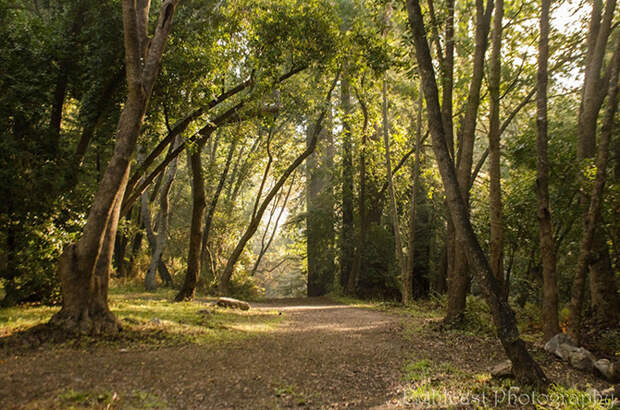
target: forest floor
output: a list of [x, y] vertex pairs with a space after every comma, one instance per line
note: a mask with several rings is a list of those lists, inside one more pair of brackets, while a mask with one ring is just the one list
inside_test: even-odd
[[[490, 406], [523, 408], [527, 397], [507, 380], [498, 381], [490, 377], [488, 368], [504, 359], [501, 347], [491, 336], [479, 331], [447, 331], [439, 328], [439, 312], [428, 304], [408, 308], [320, 298], [272, 300], [256, 303], [246, 312], [215, 308], [207, 298], [180, 304], [170, 303], [170, 295], [160, 292], [156, 294], [112, 294], [111, 306], [126, 327], [121, 336], [99, 340], [86, 338], [54, 344], [37, 344], [18, 330], [49, 318], [55, 308], [23, 308], [0, 311], [0, 408], [249, 408], [253, 409], [298, 407], [321, 408], [432, 408]], [[530, 347], [550, 378], [561, 386], [554, 389], [556, 396], [550, 406], [569, 400], [579, 401], [576, 408], [609, 407], [592, 401], [589, 395], [573, 389], [606, 388], [608, 384], [587, 374], [571, 369], [542, 351], [541, 346], [531, 343]]]

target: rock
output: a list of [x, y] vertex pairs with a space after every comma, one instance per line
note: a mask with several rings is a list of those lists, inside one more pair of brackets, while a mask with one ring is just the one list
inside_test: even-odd
[[512, 364], [510, 360], [506, 360], [502, 362], [497, 364], [491, 368], [490, 372], [492, 377], [497, 378], [505, 378], [513, 376], [512, 371]]
[[569, 361], [572, 353], [576, 352], [579, 348], [576, 347], [570, 344], [562, 343], [557, 348], [553, 353], [558, 357], [563, 360], [565, 361]]
[[216, 302], [217, 306], [221, 307], [230, 308], [234, 308], [244, 310], [249, 310], [251, 306], [247, 302], [231, 298], [224, 297], [220, 297]]
[[156, 325], [161, 325], [162, 323], [162, 321], [158, 318], [153, 318], [148, 322]]
[[569, 361], [572, 366], [580, 370], [591, 372], [593, 368], [594, 361], [596, 360], [592, 353], [587, 350], [583, 348], [578, 348], [570, 354], [569, 357]]
[[545, 351], [557, 355], [557, 351], [559, 347], [563, 344], [575, 347], [574, 341], [567, 335], [563, 333], [558, 333], [550, 339], [547, 342], [544, 347]]
[[594, 367], [596, 373], [600, 374], [603, 377], [608, 380], [611, 380], [613, 376], [612, 371], [613, 371], [612, 364], [608, 359], [601, 359], [597, 360], [593, 363]]

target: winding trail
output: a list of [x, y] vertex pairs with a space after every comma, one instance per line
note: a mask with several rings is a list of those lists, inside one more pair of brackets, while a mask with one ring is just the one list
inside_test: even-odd
[[73, 350], [43, 351], [23, 357], [10, 357], [0, 364], [0, 408], [21, 408], [46, 399], [65, 389], [78, 391], [99, 390], [125, 392], [138, 391], [149, 392], [162, 399], [163, 407], [216, 409], [233, 408], [275, 408], [305, 406], [311, 408], [383, 408], [398, 398], [402, 367], [410, 348], [401, 335], [402, 325], [397, 315], [341, 305], [326, 298], [288, 299], [252, 304], [252, 309], [279, 310], [285, 317], [275, 330], [235, 343], [208, 347], [193, 345], [146, 351], [130, 351], [121, 353], [116, 349], [97, 349], [95, 354]]

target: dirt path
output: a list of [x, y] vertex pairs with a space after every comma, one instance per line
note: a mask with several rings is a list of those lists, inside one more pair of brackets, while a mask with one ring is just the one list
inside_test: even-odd
[[411, 350], [402, 336], [400, 319], [395, 315], [341, 305], [324, 298], [277, 301], [253, 304], [253, 309], [278, 310], [284, 315], [284, 320], [274, 331], [233, 344], [208, 347], [192, 345], [154, 350], [121, 352], [117, 349], [100, 348], [90, 353], [73, 350], [43, 351], [20, 357], [10, 357], [0, 364], [0, 408], [47, 407], [52, 399], [68, 389], [76, 391], [100, 391], [113, 392], [121, 397], [139, 392], [156, 397], [151, 404], [155, 407], [190, 408], [278, 408], [304, 405], [311, 408], [332, 407], [383, 407], [398, 396], [403, 362]]

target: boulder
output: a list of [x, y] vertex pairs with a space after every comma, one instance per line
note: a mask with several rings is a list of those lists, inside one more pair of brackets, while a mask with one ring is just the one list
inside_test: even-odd
[[553, 353], [558, 357], [563, 360], [565, 361], [569, 361], [570, 359], [571, 354], [579, 350], [579, 348], [575, 347], [576, 346], [570, 344], [562, 343], [557, 348]]
[[595, 373], [597, 373], [603, 377], [608, 380], [611, 380], [613, 376], [612, 371], [613, 371], [613, 367], [611, 362], [607, 359], [598, 359], [600, 360], [596, 360], [593, 364], [594, 365]]
[[573, 367], [583, 371], [592, 372], [594, 365], [595, 358], [592, 353], [587, 350], [583, 348], [578, 348], [569, 354], [569, 360], [570, 363]]
[[492, 378], [507, 378], [513, 376], [512, 371], [512, 364], [510, 360], [506, 360], [493, 366], [490, 371]]
[[244, 310], [249, 310], [251, 306], [247, 302], [231, 298], [223, 297], [219, 297], [216, 303], [217, 306], [227, 308], [232, 308]]
[[547, 342], [544, 347], [545, 351], [557, 355], [557, 351], [559, 347], [563, 344], [571, 346], [576, 347], [575, 342], [567, 335], [563, 333], [558, 333], [550, 339]]

